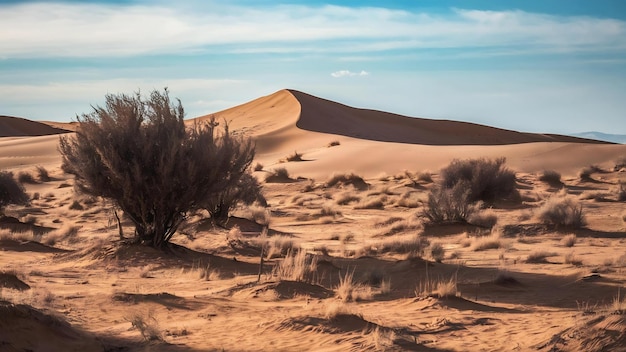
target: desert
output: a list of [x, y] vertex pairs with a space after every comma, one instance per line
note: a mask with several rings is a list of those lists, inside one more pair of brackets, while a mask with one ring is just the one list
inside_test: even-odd
[[[232, 108], [186, 120], [188, 127], [214, 118], [255, 141], [256, 152], [250, 173], [259, 181], [266, 203], [234, 208], [226, 222], [217, 224], [201, 210], [188, 215], [165, 250], [125, 242], [120, 236], [113, 202], [79, 192], [74, 176], [63, 170], [58, 136], [73, 136], [78, 124], [37, 122], [22, 118], [0, 116], [0, 170], [11, 172], [29, 195], [27, 205], [6, 205], [0, 224], [0, 351], [594, 351], [626, 351], [626, 145], [554, 134], [527, 133], [464, 122], [410, 117], [369, 109], [360, 109], [295, 90], [284, 89]], [[514, 196], [463, 205], [453, 192], [439, 199], [446, 180], [469, 163], [477, 175], [489, 167], [512, 177]], [[460, 206], [466, 217], [456, 218], [435, 211]], [[132, 237], [133, 223], [122, 215], [120, 223], [125, 237]]]

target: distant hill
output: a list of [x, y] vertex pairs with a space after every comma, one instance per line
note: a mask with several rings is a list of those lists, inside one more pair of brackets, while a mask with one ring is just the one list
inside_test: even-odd
[[0, 137], [14, 137], [37, 136], [51, 135], [65, 133], [70, 131], [60, 128], [53, 127], [47, 124], [17, 117], [6, 116], [0, 115]]
[[626, 144], [626, 135], [613, 134], [609, 134], [605, 133], [592, 131], [593, 132], [584, 132], [580, 133], [572, 134], [572, 136], [583, 138], [593, 139], [598, 140], [622, 144]]

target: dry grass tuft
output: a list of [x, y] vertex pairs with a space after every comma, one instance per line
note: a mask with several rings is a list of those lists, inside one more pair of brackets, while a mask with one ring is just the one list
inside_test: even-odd
[[527, 263], [539, 264], [537, 263], [548, 263], [547, 258], [551, 257], [556, 255], [556, 253], [544, 251], [537, 251], [530, 253], [525, 261]]
[[576, 244], [577, 240], [577, 236], [574, 234], [569, 234], [561, 239], [560, 243], [564, 246], [567, 247], [572, 247]]
[[308, 255], [305, 250], [289, 251], [283, 260], [278, 263], [274, 268], [271, 274], [279, 280], [285, 280], [307, 282], [312, 282], [316, 279], [317, 261], [318, 263], [317, 257], [313, 255]]
[[469, 224], [486, 228], [492, 228], [496, 225], [498, 221], [498, 217], [496, 213], [491, 209], [485, 209], [487, 210], [482, 210], [471, 213], [467, 218], [467, 222]]
[[384, 194], [380, 194], [380, 195], [369, 197], [362, 199], [359, 203], [355, 205], [354, 209], [377, 209], [381, 210], [384, 209], [385, 203], [387, 200], [387, 196]]
[[342, 187], [350, 185], [354, 187], [355, 189], [360, 190], [365, 190], [369, 188], [369, 185], [365, 182], [363, 178], [353, 173], [349, 174], [336, 174], [332, 175], [330, 179], [325, 183], [325, 187], [332, 187], [337, 186]]
[[272, 183], [291, 182], [292, 180], [289, 175], [289, 173], [286, 168], [282, 167], [279, 168], [274, 169], [265, 177], [265, 182], [270, 183]]
[[302, 156], [302, 154], [301, 154], [296, 151], [294, 151], [294, 153], [286, 157], [285, 160], [288, 162], [296, 162], [303, 161]]
[[47, 170], [47, 169], [42, 166], [37, 166], [36, 169], [37, 174], [39, 181], [43, 182], [47, 182], [51, 180], [51, 179]]
[[439, 263], [441, 263], [445, 256], [445, 250], [442, 244], [438, 242], [432, 242], [430, 246], [430, 252], [432, 259]]
[[339, 205], [346, 205], [354, 202], [358, 202], [362, 199], [360, 197], [349, 191], [348, 191], [337, 194], [335, 197], [335, 202]]
[[152, 311], [148, 311], [148, 314], [135, 313], [129, 317], [125, 318], [128, 322], [130, 322], [133, 328], [139, 330], [140, 334], [141, 334], [145, 341], [162, 341], [163, 337], [159, 328], [157, 319], [153, 315]]
[[404, 193], [403, 193], [396, 203], [397, 205], [401, 207], [412, 208], [416, 208], [420, 206], [421, 205], [421, 201], [419, 197], [418, 198], [418, 193], [413, 191], [408, 191]]
[[418, 285], [415, 290], [415, 296], [419, 298], [431, 297], [444, 298], [450, 297], [454, 297], [458, 295], [457, 285], [457, 281], [453, 276], [448, 280], [428, 280], [420, 281]]
[[375, 225], [382, 227], [379, 233], [374, 236], [379, 237], [388, 237], [400, 233], [410, 231], [416, 231], [419, 233], [423, 232], [424, 227], [422, 222], [418, 219], [414, 217], [410, 217], [405, 219], [393, 217]]
[[570, 264], [576, 266], [581, 266], [582, 264], [582, 260], [575, 255], [574, 252], [570, 252], [564, 256], [564, 263], [566, 264]]
[[37, 184], [37, 182], [33, 176], [33, 175], [27, 172], [23, 171], [21, 171], [20, 173], [19, 171], [17, 178], [18, 182], [19, 182], [23, 184], [25, 183], [30, 184]]
[[474, 237], [471, 244], [471, 249], [474, 251], [481, 251], [493, 249], [499, 249], [503, 247], [503, 240], [501, 239], [499, 231], [492, 231], [490, 235], [486, 236]]

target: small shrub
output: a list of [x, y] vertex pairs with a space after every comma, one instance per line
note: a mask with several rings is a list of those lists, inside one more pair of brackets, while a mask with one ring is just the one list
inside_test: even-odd
[[626, 168], [626, 156], [624, 156], [615, 161], [615, 165], [613, 169], [614, 171], [618, 171], [624, 168]]
[[365, 182], [363, 178], [353, 173], [349, 174], [336, 174], [332, 175], [330, 179], [325, 183], [325, 187], [344, 186], [352, 185], [355, 189], [360, 190], [365, 190], [369, 188], [369, 185]]
[[421, 203], [419, 198], [418, 197], [416, 192], [406, 191], [408, 192], [403, 193], [396, 203], [399, 206], [409, 208], [418, 208]]
[[448, 280], [439, 280], [421, 281], [418, 286], [415, 290], [415, 294], [417, 298], [430, 297], [445, 298], [454, 297], [458, 294], [457, 285], [457, 280], [453, 277]]
[[555, 186], [562, 185], [561, 178], [561, 174], [553, 170], [544, 170], [542, 174], [539, 176], [539, 180], [544, 182], [552, 186]]
[[84, 210], [84, 208], [78, 200], [75, 200], [70, 204], [69, 209], [74, 210]]
[[437, 242], [431, 244], [430, 249], [431, 256], [435, 261], [440, 263], [444, 258], [445, 256], [445, 250], [442, 244]]
[[459, 183], [450, 189], [446, 188], [434, 188], [429, 192], [427, 202], [422, 213], [430, 222], [438, 224], [445, 223], [466, 222], [470, 215], [476, 212], [478, 207], [470, 202], [469, 198], [470, 192], [463, 184]]
[[418, 180], [427, 183], [432, 183], [433, 181], [432, 177], [432, 173], [428, 171], [425, 171], [418, 174], [417, 177]]
[[335, 288], [337, 298], [338, 298], [343, 302], [348, 302], [353, 300], [353, 294], [355, 290], [356, 285], [353, 279], [353, 272], [347, 272], [343, 277], [339, 276], [339, 285]]
[[569, 234], [561, 239], [561, 244], [566, 247], [572, 247], [576, 244], [577, 240], [577, 236], [574, 234]]
[[150, 311], [147, 315], [137, 313], [125, 319], [130, 322], [133, 328], [139, 330], [140, 334], [141, 334], [145, 341], [164, 340], [158, 326], [158, 321], [154, 317]]
[[582, 264], [582, 260], [575, 256], [574, 252], [570, 252], [564, 256], [564, 262], [565, 264], [569, 264], [577, 266], [581, 266]]
[[26, 194], [24, 187], [13, 178], [13, 173], [6, 171], [0, 171], [0, 217], [3, 213], [4, 207], [10, 204], [15, 204], [22, 205], [27, 203], [29, 199], [28, 194]]
[[543, 224], [550, 225], [557, 227], [580, 228], [586, 224], [582, 206], [575, 199], [565, 196], [553, 196], [546, 201], [537, 211], [537, 217]]
[[340, 144], [340, 142], [335, 140], [336, 141], [332, 141], [326, 146], [330, 147], [339, 146]]
[[412, 256], [418, 256], [420, 257], [424, 254], [424, 250], [428, 247], [429, 243], [428, 239], [420, 235], [411, 235], [403, 237], [397, 236], [393, 236], [374, 245], [371, 249], [375, 254], [393, 253], [402, 254], [409, 254]]
[[360, 202], [361, 198], [353, 193], [348, 191], [349, 192], [344, 192], [337, 194], [335, 198], [335, 202], [339, 205], [346, 205], [350, 203], [356, 202]]
[[270, 174], [265, 178], [265, 182], [272, 183], [289, 182], [293, 180], [289, 177], [289, 173], [287, 169], [283, 167], [272, 170]]
[[18, 177], [17, 178], [20, 183], [25, 184], [36, 184], [37, 182], [32, 175], [32, 174], [29, 173], [24, 171], [22, 171], [18, 173]]
[[593, 174], [595, 170], [593, 168], [589, 167], [585, 167], [579, 171], [579, 177], [581, 181], [589, 182], [590, 181], [594, 181], [592, 177], [591, 177]]
[[286, 161], [289, 162], [296, 162], [303, 161], [302, 156], [302, 154], [300, 154], [296, 151], [294, 151], [294, 153], [286, 157]]
[[51, 179], [48, 172], [46, 168], [42, 166], [37, 166], [36, 168], [37, 174], [39, 181], [43, 182], [47, 182], [51, 180]]
[[260, 162], [257, 162], [254, 167], [254, 171], [262, 171], [264, 167]]

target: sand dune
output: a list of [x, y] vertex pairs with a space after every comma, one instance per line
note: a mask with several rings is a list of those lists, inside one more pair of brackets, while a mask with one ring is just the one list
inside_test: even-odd
[[22, 118], [6, 116], [0, 116], [0, 137], [36, 136], [40, 136], [64, 133], [68, 132], [67, 130], [51, 126], [44, 123], [29, 120]]

